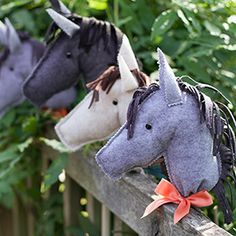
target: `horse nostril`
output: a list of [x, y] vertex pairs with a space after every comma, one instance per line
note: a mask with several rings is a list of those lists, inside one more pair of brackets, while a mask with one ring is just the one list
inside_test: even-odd
[[117, 105], [118, 103], [118, 101], [116, 100], [114, 100], [112, 101], [113, 105]]
[[72, 54], [71, 52], [67, 52], [66, 55], [67, 58], [71, 58]]
[[145, 128], [148, 130], [152, 129], [152, 125], [151, 124], [147, 124], [146, 123]]
[[14, 68], [12, 67], [9, 68], [10, 71], [14, 71]]

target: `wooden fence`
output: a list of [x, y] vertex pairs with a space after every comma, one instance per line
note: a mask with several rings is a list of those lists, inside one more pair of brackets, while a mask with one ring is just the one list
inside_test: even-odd
[[[197, 209], [191, 209], [190, 214], [177, 224], [173, 225], [173, 215], [177, 205], [171, 204], [165, 205], [144, 219], [140, 219], [143, 213], [145, 208], [152, 200], [151, 196], [153, 195], [156, 184], [153, 182], [151, 177], [137, 172], [128, 173], [125, 177], [118, 181], [113, 181], [106, 177], [97, 165], [94, 158], [95, 152], [86, 155], [80, 152], [69, 155], [69, 160], [66, 169], [66, 176], [64, 196], [64, 222], [65, 226], [78, 225], [78, 214], [81, 210], [80, 200], [81, 198], [81, 187], [87, 192], [87, 211], [91, 220], [99, 229], [101, 235], [89, 235], [92, 236], [126, 236], [130, 235], [153, 236], [182, 236], [193, 235], [210, 236], [231, 235], [215, 224], [206, 217]], [[0, 227], [0, 235], [9, 236], [33, 236], [32, 229], [26, 228], [27, 234], [15, 230], [8, 226], [8, 228]], [[46, 148], [43, 155], [45, 159], [58, 156], [50, 148]], [[4, 217], [11, 217], [12, 214], [19, 216], [19, 212], [16, 214], [9, 212], [5, 212]], [[1, 213], [0, 209], [0, 222], [4, 222]], [[15, 222], [13, 216], [13, 226], [17, 227]], [[65, 233], [66, 236], [70, 236], [70, 233]]]

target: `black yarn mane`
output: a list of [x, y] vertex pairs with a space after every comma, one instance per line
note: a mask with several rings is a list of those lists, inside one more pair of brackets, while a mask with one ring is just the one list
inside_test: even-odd
[[[118, 66], [111, 66], [101, 74], [96, 80], [91, 82], [87, 84], [87, 87], [91, 90], [93, 90], [93, 94], [89, 108], [91, 107], [93, 103], [99, 101], [99, 88], [100, 88], [108, 94], [110, 91], [115, 82], [119, 79], [120, 79], [120, 75], [119, 68]], [[140, 71], [136, 69], [130, 71], [136, 77], [139, 87], [145, 86], [150, 79], [146, 74], [141, 71]]]
[[[181, 90], [193, 96], [197, 101], [200, 112], [200, 123], [205, 122], [213, 138], [213, 155], [218, 157], [218, 161], [220, 161], [222, 167], [220, 179], [217, 184], [213, 189], [213, 190], [217, 197], [225, 218], [225, 223], [229, 223], [233, 221], [232, 212], [228, 200], [225, 196], [225, 192], [224, 183], [228, 184], [228, 177], [231, 179], [236, 187], [236, 178], [235, 174], [236, 162], [236, 142], [233, 129], [236, 131], [236, 123], [233, 115], [227, 106], [217, 101], [213, 101], [210, 99], [199, 90], [204, 89], [209, 89], [221, 95], [222, 95], [217, 89], [209, 85], [201, 84], [197, 84], [193, 86], [182, 81], [182, 78], [178, 78], [177, 81]], [[159, 89], [159, 85], [155, 84], [151, 84], [148, 88], [141, 88], [136, 91], [130, 104], [128, 110], [126, 127], [128, 130], [127, 135], [127, 139], [133, 138], [135, 122], [139, 107], [147, 98]], [[233, 126], [233, 128], [231, 127], [230, 122]]]
[[[79, 31], [80, 38], [79, 43], [79, 47], [85, 48], [86, 51], [89, 51], [90, 47], [102, 39], [104, 40], [105, 50], [108, 50], [111, 42], [115, 43], [118, 52], [119, 42], [119, 36], [122, 34], [121, 31], [112, 24], [105, 21], [101, 21], [91, 17], [92, 18], [83, 17], [71, 14], [70, 16], [64, 16], [68, 19], [80, 26], [80, 33]], [[60, 29], [54, 21], [49, 27], [47, 32], [45, 36], [45, 40], [47, 44], [48, 44], [57, 38], [60, 34], [61, 33], [57, 34], [58, 30]]]
[[134, 132], [134, 128], [137, 115], [139, 106], [144, 102], [147, 98], [158, 90], [159, 90], [159, 85], [155, 83], [153, 83], [148, 86], [150, 87], [141, 87], [136, 90], [133, 96], [133, 98], [128, 108], [127, 117], [126, 129], [128, 130], [127, 135], [127, 139], [131, 139], [133, 136]]

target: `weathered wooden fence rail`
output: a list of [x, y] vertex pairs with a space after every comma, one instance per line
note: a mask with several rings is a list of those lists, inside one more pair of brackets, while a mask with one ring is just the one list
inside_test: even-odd
[[[152, 201], [151, 197], [156, 186], [151, 177], [141, 173], [133, 172], [128, 174], [119, 181], [113, 181], [107, 178], [95, 162], [95, 151], [87, 155], [82, 152], [78, 152], [70, 155], [66, 169], [66, 179], [65, 183], [66, 189], [64, 193], [64, 226], [79, 225], [78, 218], [81, 208], [80, 200], [82, 196], [80, 191], [83, 187], [87, 193], [88, 204], [87, 208], [90, 218], [95, 225], [99, 227], [101, 235], [88, 235], [91, 236], [118, 236], [137, 235], [134, 233], [121, 233], [124, 229], [122, 221], [140, 236], [183, 236], [187, 235], [206, 236], [211, 236], [230, 235], [230, 234], [212, 222], [198, 210], [191, 209], [190, 214], [175, 225], [173, 223], [173, 216], [176, 206], [172, 204], [165, 205], [144, 219], [140, 219], [146, 206]], [[1, 223], [0, 228], [0, 235], [9, 236], [33, 236], [32, 229], [27, 229], [31, 223], [21, 217], [18, 211], [18, 203], [12, 212], [0, 210]], [[58, 154], [47, 146], [43, 151], [43, 158], [48, 159], [57, 158]], [[113, 215], [113, 227], [111, 228], [110, 220], [112, 211]], [[26, 233], [20, 231], [19, 223], [22, 226]], [[70, 236], [70, 233], [64, 232], [63, 236]], [[8, 218], [14, 220], [10, 225]], [[24, 227], [25, 220], [27, 224]]]
[[182, 220], [176, 225], [173, 224], [173, 216], [176, 206], [172, 204], [165, 205], [151, 215], [143, 219], [140, 219], [143, 213], [145, 208], [152, 200], [151, 196], [153, 195], [156, 184], [152, 180], [151, 178], [140, 173], [129, 173], [119, 181], [113, 181], [106, 177], [97, 165], [94, 158], [96, 152], [92, 152], [88, 155], [84, 155], [81, 151], [76, 153], [71, 154], [66, 169], [66, 173], [77, 183], [107, 207], [111, 211], [135, 231], [138, 235], [145, 236], [165, 235], [166, 236], [176, 235], [180, 236], [191, 235], [208, 236], [212, 235], [216, 236], [221, 235], [230, 235], [230, 234], [215, 224], [202, 214], [199, 210], [191, 209], [190, 214]]

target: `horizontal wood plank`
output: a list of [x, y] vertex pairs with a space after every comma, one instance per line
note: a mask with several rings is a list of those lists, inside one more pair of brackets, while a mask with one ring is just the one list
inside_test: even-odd
[[[95, 151], [87, 155], [81, 151], [71, 154], [65, 172], [87, 191], [91, 193], [94, 197], [104, 204], [116, 215], [130, 227], [141, 236], [181, 236], [187, 236], [191, 235], [202, 236], [213, 236], [232, 235], [215, 224], [200, 212], [200, 210], [191, 208], [190, 214], [175, 225], [173, 222], [173, 215], [177, 205], [171, 204], [167, 204], [161, 207], [149, 216], [143, 219], [140, 219], [146, 207], [152, 200], [151, 196], [154, 194], [154, 190], [156, 186], [151, 177], [142, 173], [133, 172], [126, 174], [120, 181], [114, 181], [108, 178], [100, 169], [95, 160]], [[52, 157], [52, 150], [49, 151], [47, 147], [45, 155]]]

